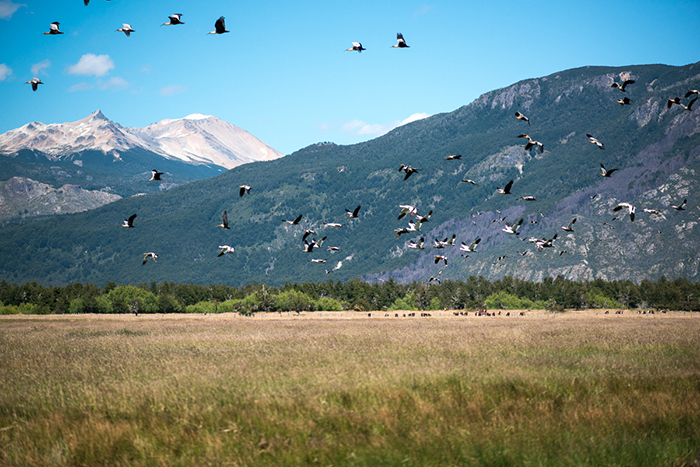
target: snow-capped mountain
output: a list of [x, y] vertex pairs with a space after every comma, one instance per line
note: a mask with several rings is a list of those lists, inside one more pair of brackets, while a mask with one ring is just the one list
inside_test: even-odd
[[55, 159], [68, 155], [88, 150], [99, 151], [119, 159], [122, 152], [137, 148], [145, 149], [169, 159], [177, 160], [196, 165], [216, 165], [229, 169], [245, 163], [279, 158], [283, 155], [249, 133], [216, 117], [197, 114], [178, 119], [166, 119], [143, 128], [126, 128], [106, 118], [98, 109], [89, 116], [75, 122], [48, 124], [33, 122], [0, 135], [0, 154], [12, 154], [24, 149], [37, 150]]

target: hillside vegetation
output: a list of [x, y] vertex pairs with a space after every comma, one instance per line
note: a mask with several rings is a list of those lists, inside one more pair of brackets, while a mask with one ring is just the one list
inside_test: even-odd
[[[485, 94], [467, 106], [400, 127], [382, 137], [362, 144], [339, 146], [328, 143], [313, 145], [279, 160], [246, 164], [215, 177], [147, 196], [124, 199], [93, 211], [0, 230], [0, 277], [13, 283], [34, 280], [44, 284], [168, 281], [240, 285], [255, 281], [274, 285], [325, 280], [327, 269], [339, 281], [360, 276], [368, 280], [426, 281], [432, 276], [461, 280], [473, 275], [493, 280], [506, 275], [536, 281], [559, 275], [575, 280], [640, 280], [662, 276], [698, 280], [700, 237], [696, 234], [700, 208], [697, 197], [700, 169], [700, 112], [666, 107], [666, 99], [700, 87], [700, 64], [679, 67], [652, 65], [619, 68], [585, 67], [526, 81]], [[405, 226], [407, 218], [397, 221], [401, 203], [417, 206], [419, 214], [434, 213], [421, 229], [429, 248], [421, 252], [406, 249], [407, 234], [398, 239], [393, 230]], [[481, 237], [478, 253], [462, 258], [456, 246], [439, 251], [448, 257], [448, 266], [434, 264], [431, 241], [457, 234], [456, 245]], [[553, 248], [538, 253], [533, 245], [501, 232], [504, 223], [491, 221], [505, 217], [511, 224], [524, 217], [521, 239], [558, 235]], [[302, 229], [316, 229], [315, 238], [328, 237], [322, 248], [309, 254], [302, 251]], [[523, 132], [544, 143], [544, 153], [524, 151]], [[636, 220], [611, 210], [620, 201], [637, 206]], [[627, 78], [637, 81], [623, 94], [609, 84]], [[138, 213], [135, 229], [121, 229], [118, 224], [133, 213]], [[159, 262], [140, 266], [143, 252], [158, 252]], [[420, 169], [407, 180], [397, 170], [404, 163]], [[495, 189], [514, 179], [512, 195], [497, 195]], [[217, 228], [224, 210], [228, 211], [232, 230]], [[235, 254], [217, 257], [219, 244], [235, 246]], [[610, 178], [600, 177], [600, 164], [618, 169]], [[344, 211], [362, 205], [358, 219], [347, 219]], [[605, 143], [605, 151], [588, 142], [587, 132]], [[242, 183], [252, 187], [251, 194], [240, 198], [237, 189]], [[341, 222], [348, 225], [339, 229], [325, 228], [321, 222]], [[531, 125], [513, 118], [516, 110], [529, 116]], [[297, 227], [281, 222], [302, 215], [304, 220]], [[576, 216], [573, 234], [560, 230]], [[688, 198], [685, 212], [669, 208]], [[633, 103], [623, 107], [615, 101], [626, 95]], [[643, 214], [642, 208], [660, 209], [660, 215]], [[445, 161], [448, 154], [462, 154], [461, 160]], [[307, 261], [312, 258], [329, 260], [324, 266]], [[336, 254], [325, 251], [327, 245], [341, 248]], [[537, 202], [517, 200], [523, 196], [536, 196]], [[479, 186], [458, 182], [463, 178], [473, 179]]]

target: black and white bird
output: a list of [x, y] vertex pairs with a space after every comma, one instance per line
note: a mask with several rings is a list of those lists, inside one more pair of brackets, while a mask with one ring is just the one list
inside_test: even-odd
[[306, 238], [310, 235], [315, 235], [317, 234], [314, 230], [306, 229], [305, 228], [304, 233], [302, 238], [302, 242], [306, 240]]
[[220, 34], [228, 33], [231, 31], [226, 30], [225, 27], [225, 17], [221, 15], [215, 23], [215, 30], [208, 33], [209, 34], [215, 34], [219, 35]]
[[611, 88], [616, 88], [623, 92], [627, 91], [626, 90], [626, 86], [636, 83], [635, 82], [634, 80], [625, 80], [621, 85], [616, 82], [611, 83]]
[[472, 180], [467, 178], [468, 179], [463, 179], [459, 181], [462, 182], [468, 183], [473, 185], [478, 186], [478, 185], [479, 184]]
[[434, 260], [435, 264], [437, 264], [441, 261], [443, 261], [446, 266], [447, 264], [447, 257], [443, 255], [434, 255]]
[[462, 241], [460, 247], [460, 251], [462, 251], [466, 253], [477, 253], [476, 246], [480, 243], [481, 239], [482, 238], [478, 238], [472, 242], [472, 243], [468, 245]]
[[408, 248], [419, 250], [422, 250], [426, 247], [422, 246], [424, 245], [424, 237], [421, 237], [417, 242], [410, 240], [407, 245]]
[[217, 257], [220, 257], [226, 254], [230, 254], [234, 253], [235, 249], [232, 247], [228, 245], [221, 245], [220, 247], [219, 245], [220, 251]]
[[312, 260], [308, 260], [308, 262], [311, 262], [319, 264], [323, 264], [328, 260], [324, 259], [310, 259]]
[[144, 265], [148, 262], [149, 258], [152, 258], [154, 262], [157, 262], [158, 256], [156, 253], [152, 252], [146, 252], [148, 253], [144, 253], [144, 257], [142, 263], [142, 265]]
[[137, 216], [137, 214], [133, 214], [128, 218], [123, 220], [123, 222], [122, 226], [126, 228], [134, 228], [134, 220]]
[[528, 123], [528, 125], [530, 125], [530, 121], [528, 117], [525, 116], [525, 115], [518, 111], [515, 112], [515, 117], [516, 119], [524, 121]]
[[522, 134], [517, 137], [520, 138], [524, 138], [528, 140], [528, 142], [525, 147], [525, 150], [528, 151], [535, 147], [540, 150], [541, 153], [543, 153], [543, 143], [540, 142], [532, 139], [529, 135], [525, 134]]
[[619, 99], [617, 101], [618, 103], [623, 106], [626, 105], [631, 105], [631, 100], [627, 97], [623, 97], [625, 98]]
[[44, 35], [56, 35], [65, 34], [59, 30], [60, 23], [58, 22], [52, 22], [50, 25], [50, 29], [49, 31], [44, 33]]
[[537, 240], [535, 243], [537, 250], [541, 252], [545, 248], [552, 248], [553, 246], [553, 241], [557, 238], [557, 234], [556, 234], [550, 239], [546, 239], [544, 236], [541, 240]]
[[518, 222], [511, 226], [506, 220], [505, 222], [505, 226], [506, 227], [501, 230], [503, 231], [510, 235], [516, 235], [516, 236], [520, 235], [519, 230], [523, 222], [523, 218], [521, 218]]
[[397, 219], [398, 220], [402, 219], [402, 218], [408, 214], [408, 215], [412, 217], [416, 215], [417, 214], [417, 210], [414, 206], [408, 205], [399, 205], [402, 209]]
[[230, 229], [229, 224], [228, 215], [226, 209], [223, 213], [222, 218], [222, 223], [217, 226], [224, 228], [225, 229]]
[[115, 32], [124, 32], [127, 37], [129, 37], [132, 32], [136, 32], [135, 31], [129, 24], [123, 23], [123, 27], [116, 30]]
[[329, 251], [332, 253], [334, 253], [341, 250], [339, 249], [341, 248], [334, 246], [328, 246], [327, 249]]
[[500, 194], [511, 194], [510, 190], [511, 190], [514, 180], [510, 180], [503, 189], [499, 188], [497, 188], [497, 192]]
[[335, 228], [340, 228], [344, 227], [345, 224], [337, 223], [332, 223], [334, 222], [329, 223], [323, 222], [322, 224], [325, 226]]
[[589, 133], [585, 133], [588, 138], [590, 143], [594, 144], [603, 151], [605, 148], [603, 144], [596, 138], [590, 134]]
[[679, 105], [681, 104], [680, 97], [677, 96], [673, 98], [669, 98], [667, 101], [666, 106], [667, 109], [670, 109], [674, 104]]
[[461, 160], [462, 155], [448, 155], [445, 160]]
[[348, 51], [357, 51], [360, 53], [364, 50], [366, 50], [362, 45], [360, 42], [352, 42], [352, 47], [345, 50]]
[[685, 210], [685, 206], [687, 202], [687, 199], [684, 199], [679, 205], [675, 205], [671, 204], [670, 207], [678, 211], [681, 211]]
[[39, 83], [40, 84], [45, 84], [38, 78], [34, 77], [31, 81], [28, 81], [24, 84], [31, 84], [32, 89], [33, 91], [37, 91]]
[[182, 15], [181, 13], [177, 13], [170, 16], [169, 17], [169, 21], [161, 25], [173, 25], [186, 24], [180, 20]]
[[406, 43], [402, 33], [397, 33], [397, 44], [391, 46], [394, 48], [409, 48], [409, 47]]
[[399, 172], [403, 171], [405, 172], [405, 176], [404, 181], [408, 179], [413, 173], [418, 173], [418, 169], [411, 167], [407, 165], [401, 164], [399, 168]]
[[436, 282], [439, 285], [441, 285], [441, 279], [440, 279], [437, 277], [431, 276], [428, 281], [428, 283], [432, 282]]
[[240, 185], [239, 188], [239, 196], [242, 197], [246, 194], [250, 194], [251, 187], [247, 185]]
[[292, 221], [288, 220], [282, 219], [282, 221], [291, 225], [298, 225], [301, 220], [303, 216], [304, 215], [299, 215], [297, 218]]
[[358, 218], [358, 215], [361, 207], [359, 204], [355, 209], [354, 211], [351, 211], [347, 209], [345, 209], [346, 213], [349, 218]]
[[692, 95], [700, 95], [700, 91], [696, 90], [690, 90], [685, 94], [685, 98], [687, 98], [691, 96]]
[[645, 208], [644, 207], [643, 212], [648, 213], [654, 215], [661, 215], [661, 211], [656, 209], [651, 209]]
[[537, 201], [536, 197], [534, 196], [529, 196], [531, 195], [527, 196], [526, 196], [518, 198], [518, 200], [533, 201]]
[[577, 219], [578, 218], [574, 218], [567, 226], [562, 226], [561, 228], [565, 231], [570, 232], [574, 232], [573, 227]]
[[684, 110], [688, 111], [692, 111], [692, 107], [694, 103], [698, 100], [697, 96], [696, 98], [694, 98], [689, 102], [687, 106], [682, 104], [683, 103], [679, 104]]
[[159, 172], [155, 169], [152, 169], [152, 175], [149, 181], [161, 181], [161, 175], [163, 175], [165, 173]]
[[[599, 174], [603, 177], [610, 177], [614, 171], [618, 170], [617, 168], [609, 170], [606, 170], [603, 164], [601, 162], [600, 166], [601, 170], [601, 174]], [[591, 199], [595, 199], [595, 196], [598, 196], [596, 195], [592, 196]]]
[[628, 203], [620, 203], [612, 210], [615, 212], [625, 209], [627, 210], [630, 217], [630, 221], [633, 222], [635, 217], [635, 208], [632, 204]]

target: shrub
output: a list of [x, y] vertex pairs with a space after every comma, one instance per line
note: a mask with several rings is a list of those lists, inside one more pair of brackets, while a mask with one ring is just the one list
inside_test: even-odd
[[185, 313], [201, 313], [203, 314], [208, 313], [212, 313], [216, 312], [216, 306], [214, 303], [206, 301], [200, 301], [193, 305], [190, 305], [185, 308]]

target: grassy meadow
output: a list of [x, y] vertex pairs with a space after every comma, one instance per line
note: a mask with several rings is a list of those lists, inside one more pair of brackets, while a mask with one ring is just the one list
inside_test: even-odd
[[13, 316], [0, 318], [0, 466], [94, 466], [355, 465], [359, 466], [564, 465], [698, 465], [700, 461], [700, 316], [619, 316], [588, 313], [548, 319], [533, 313], [521, 318], [483, 317], [384, 318], [316, 313], [314, 317], [246, 318], [227, 316]]

